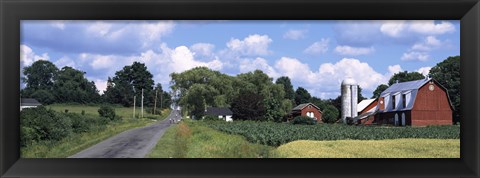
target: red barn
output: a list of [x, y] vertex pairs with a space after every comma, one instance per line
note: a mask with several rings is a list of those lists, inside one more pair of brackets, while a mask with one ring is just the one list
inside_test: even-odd
[[298, 116], [306, 116], [314, 119], [318, 122], [322, 122], [322, 113], [320, 110], [320, 108], [315, 105], [311, 103], [303, 103], [305, 104], [301, 104], [292, 109], [292, 110], [289, 115], [289, 118], [292, 119]]
[[433, 79], [426, 78], [421, 80], [412, 81], [408, 82], [396, 83], [385, 90], [378, 99], [378, 110], [375, 116], [375, 122], [379, 124], [388, 124], [405, 126], [406, 125], [416, 126], [437, 125], [452, 125], [452, 112], [453, 108], [446, 89], [436, 81]]

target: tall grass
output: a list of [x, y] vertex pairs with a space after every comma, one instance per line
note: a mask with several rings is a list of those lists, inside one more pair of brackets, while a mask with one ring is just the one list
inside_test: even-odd
[[227, 134], [205, 126], [199, 121], [193, 121], [185, 118], [182, 122], [175, 126], [170, 127], [159, 141], [156, 146], [148, 156], [154, 158], [225, 158], [259, 158], [270, 157], [269, 153], [273, 148], [268, 146], [250, 143], [243, 137], [238, 135]]
[[[106, 125], [101, 125], [95, 126], [86, 132], [80, 133], [74, 133], [59, 141], [41, 141], [32, 143], [21, 148], [21, 158], [64, 158], [74, 154], [124, 131], [139, 127], [143, 127], [153, 123], [157, 120], [163, 120], [170, 114], [170, 110], [166, 110], [162, 111], [162, 115], [156, 115], [146, 114], [144, 116], [153, 117], [149, 119], [145, 118], [133, 119], [131, 113], [132, 115], [133, 108], [114, 107], [116, 114], [123, 117], [123, 121], [111, 122]], [[85, 114], [98, 117], [98, 110], [100, 106], [84, 105], [66, 105], [55, 104], [46, 107], [58, 112], [64, 112], [67, 108], [69, 113], [77, 113], [81, 114], [83, 110]]]
[[274, 152], [277, 157], [292, 158], [460, 158], [460, 139], [390, 139], [388, 140], [348, 140], [326, 141], [313, 141], [301, 140], [288, 143], [277, 148]]

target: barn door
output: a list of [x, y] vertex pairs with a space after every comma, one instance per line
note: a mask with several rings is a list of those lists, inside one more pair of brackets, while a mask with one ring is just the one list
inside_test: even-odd
[[405, 126], [406, 125], [405, 121], [406, 117], [405, 119], [405, 113], [402, 113], [401, 122], [402, 126]]
[[397, 126], [399, 125], [399, 121], [398, 114], [395, 114], [395, 121], [394, 125]]

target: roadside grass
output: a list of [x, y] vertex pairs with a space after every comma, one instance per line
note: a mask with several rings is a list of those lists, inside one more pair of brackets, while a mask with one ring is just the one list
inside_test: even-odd
[[[71, 104], [51, 104], [53, 105], [48, 105], [47, 108], [50, 108], [55, 111], [60, 112], [65, 112], [66, 109], [69, 112], [77, 113], [81, 114], [83, 110], [84, 112], [85, 110], [85, 114], [91, 114], [99, 117], [98, 110], [100, 106], [101, 105], [91, 105]], [[116, 105], [111, 105], [114, 107], [116, 114], [120, 116], [124, 119], [133, 119], [133, 107], [124, 107]], [[160, 115], [154, 115], [145, 111], [147, 109], [144, 109], [144, 118], [154, 119], [156, 120], [164, 118], [163, 116], [167, 115], [168, 116], [170, 109], [166, 109], [162, 110], [162, 114]], [[139, 119], [139, 117], [141, 112], [140, 107], [136, 107], [135, 114]]]
[[[123, 120], [109, 123], [110, 124], [96, 126], [87, 132], [81, 133], [74, 133], [59, 141], [40, 141], [21, 148], [21, 158], [65, 158], [83, 150], [100, 142], [124, 131], [132, 129], [146, 126], [153, 123], [157, 120], [163, 120], [170, 114], [170, 110], [165, 110], [161, 115], [157, 115], [154, 120], [145, 118], [138, 119], [134, 119], [131, 117], [123, 117]], [[58, 112], [64, 112], [64, 109], [69, 109], [69, 112], [81, 113], [82, 110], [85, 110], [85, 114], [89, 114], [98, 116], [98, 111], [99, 106], [66, 105], [50, 105], [49, 107]], [[128, 108], [121, 108], [117, 107], [115, 112], [121, 115], [127, 113]]]
[[173, 126], [166, 131], [155, 147], [147, 156], [151, 158], [261, 158], [270, 157], [270, 151], [274, 149], [273, 147], [248, 142], [243, 136], [224, 133], [203, 125], [202, 121], [194, 121], [190, 119], [184, 119], [177, 125]]
[[460, 158], [460, 139], [390, 139], [388, 140], [347, 140], [325, 141], [314, 141], [306, 140], [294, 141], [280, 146], [272, 152], [276, 157], [287, 158]]

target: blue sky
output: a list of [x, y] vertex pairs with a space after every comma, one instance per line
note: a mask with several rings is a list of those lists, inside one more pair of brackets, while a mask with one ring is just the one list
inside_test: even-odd
[[87, 79], [94, 81], [101, 93], [106, 87], [106, 79], [126, 65], [131, 65], [135, 60], [145, 63], [152, 74], [156, 83], [161, 83], [166, 89], [170, 80], [169, 74], [173, 72], [181, 72], [197, 66], [205, 66], [230, 75], [234, 75], [260, 69], [275, 79], [281, 76], [289, 76], [295, 88], [300, 86], [306, 88], [312, 95], [324, 99], [338, 96], [341, 81], [348, 76], [353, 77], [363, 89], [363, 95], [369, 97], [378, 85], [387, 82], [391, 75], [400, 71], [417, 71], [427, 75], [430, 68], [448, 57], [460, 54], [460, 26], [459, 21], [342, 21], [115, 21], [52, 21], [37, 20], [21, 22], [21, 67], [29, 66], [36, 60], [49, 60], [59, 67], [70, 66], [86, 72]]

